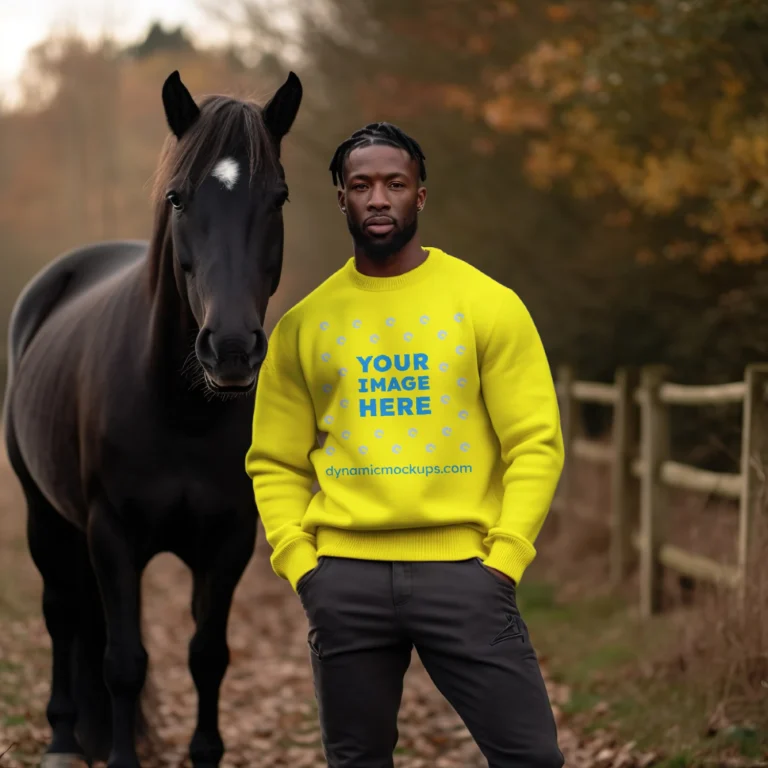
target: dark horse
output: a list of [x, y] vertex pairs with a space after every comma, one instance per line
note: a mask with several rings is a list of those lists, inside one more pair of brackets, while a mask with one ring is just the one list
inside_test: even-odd
[[268, 302], [278, 285], [283, 259], [283, 206], [288, 194], [279, 149], [298, 112], [303, 88], [293, 72], [265, 106], [214, 95], [197, 104], [174, 71], [163, 85], [162, 99], [170, 131], [156, 176], [154, 232], [149, 242], [110, 242], [81, 248], [60, 256], [29, 282], [11, 314], [9, 375], [4, 417], [7, 451], [27, 501], [29, 551], [43, 579], [43, 613], [52, 644], [52, 680], [47, 715], [53, 734], [42, 765], [75, 766], [107, 758], [109, 768], [136, 768], [148, 656], [142, 640], [140, 581], [146, 565], [158, 552], [173, 552], [191, 569], [194, 581], [192, 603], [195, 631], [189, 646], [189, 667], [198, 695], [198, 717], [189, 750], [194, 767], [218, 766], [225, 750], [218, 727], [220, 686], [229, 663], [226, 632], [233, 593], [254, 550], [258, 512], [243, 462], [250, 441], [255, 383], [268, 344], [263, 325]]

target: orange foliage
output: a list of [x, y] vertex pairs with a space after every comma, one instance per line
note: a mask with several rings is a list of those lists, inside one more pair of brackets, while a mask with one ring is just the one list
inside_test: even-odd
[[546, 13], [550, 20], [557, 23], [566, 21], [572, 18], [574, 12], [567, 5], [559, 4], [547, 6]]
[[475, 34], [469, 36], [466, 45], [466, 50], [470, 53], [478, 55], [485, 55], [489, 53], [493, 47], [494, 41], [489, 35]]
[[632, 8], [632, 12], [640, 19], [647, 20], [655, 20], [659, 17], [659, 12], [657, 7], [651, 4], [640, 4]]
[[496, 12], [499, 18], [513, 18], [517, 16], [519, 11], [518, 5], [510, 0], [499, 0], [496, 4]]
[[[698, 257], [704, 264], [722, 260], [753, 261], [768, 257], [765, 232], [768, 221], [768, 111], [755, 116], [746, 106], [746, 99], [755, 100], [755, 85], [724, 42], [712, 42], [676, 17], [685, 39], [659, 38], [655, 52], [667, 55], [666, 64], [643, 61], [629, 53], [629, 71], [621, 70], [624, 43], [641, 28], [647, 38], [676, 13], [686, 15], [659, 0], [630, 4], [613, 15], [588, 4], [550, 3], [536, 7], [494, 0], [478, 0], [473, 6], [474, 24], [465, 13], [429, 2], [407, 15], [408, 27], [420, 30], [424, 40], [442, 46], [442, 53], [472, 55], [476, 82], [468, 84], [467, 65], [463, 63], [461, 83], [428, 83], [399, 78], [387, 87], [398, 96], [394, 117], [408, 117], [437, 109], [457, 113], [479, 129], [470, 141], [474, 152], [490, 155], [508, 137], [528, 137], [528, 155], [523, 168], [534, 186], [546, 190], [559, 183], [579, 198], [617, 192], [632, 211], [651, 217], [676, 217], [682, 231], [665, 252], [669, 258]], [[514, 17], [526, 23], [539, 35], [525, 50], [504, 40], [510, 29], [499, 22]], [[712, 78], [696, 82], [696, 72], [684, 57], [700, 51], [705, 51], [700, 65]], [[650, 101], [647, 119], [641, 111], [622, 107], [637, 92]], [[712, 96], [692, 95], [691, 89], [708, 86]], [[703, 10], [692, 24], [708, 21]], [[593, 20], [599, 17], [608, 26], [597, 26]], [[592, 57], [598, 51], [602, 57], [597, 65]], [[496, 139], [485, 136], [488, 129], [498, 135]]]
[[549, 111], [546, 105], [533, 99], [522, 97], [516, 97], [511, 94], [505, 94], [487, 102], [484, 106], [482, 113], [485, 121], [488, 125], [498, 131], [516, 133], [525, 130], [543, 130], [549, 125]]
[[[657, 87], [659, 109], [672, 122], [665, 135], [652, 135], [639, 142], [616, 126], [617, 112], [603, 107], [599, 113], [586, 105], [591, 95], [608, 88], [603, 104], [610, 104], [610, 90], [623, 87], [619, 76], [609, 73], [606, 87], [595, 73], [586, 71], [583, 46], [579, 41], [566, 39], [558, 42], [543, 40], [516, 64], [516, 76], [487, 97], [485, 114], [495, 117], [487, 123], [496, 130], [520, 129], [538, 134], [529, 144], [529, 153], [525, 168], [534, 186], [547, 189], [557, 182], [565, 183], [575, 196], [596, 196], [611, 190], [618, 191], [629, 204], [648, 215], [676, 215], [696, 201], [699, 214], [686, 216], [684, 224], [711, 241], [697, 251], [689, 239], [672, 244], [666, 251], [668, 258], [697, 257], [707, 264], [726, 259], [745, 262], [768, 258], [765, 230], [768, 223], [768, 113], [755, 118], [747, 116], [743, 102], [748, 93], [747, 83], [729, 62], [715, 62], [720, 95], [702, 110], [702, 104], [692, 101], [684, 80], [663, 80]], [[561, 104], [556, 122], [551, 111], [548, 122], [531, 123], [513, 113], [521, 102], [533, 113], [537, 111], [529, 99], [538, 99], [538, 110]], [[651, 5], [634, 9], [639, 15], [652, 16], [656, 11]]]
[[478, 113], [479, 105], [477, 97], [473, 90], [463, 86], [447, 84], [442, 86], [438, 86], [441, 96], [442, 106], [450, 110], [455, 110], [461, 112], [465, 118], [469, 118], [473, 117]]

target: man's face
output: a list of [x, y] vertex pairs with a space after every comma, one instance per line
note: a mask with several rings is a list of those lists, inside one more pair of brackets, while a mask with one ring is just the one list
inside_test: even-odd
[[343, 171], [345, 187], [339, 191], [339, 205], [346, 215], [348, 227], [356, 246], [372, 259], [383, 260], [400, 251], [413, 237], [417, 230], [417, 216], [426, 198], [426, 188], [419, 186], [419, 165], [405, 150], [386, 145], [372, 145], [353, 150], [346, 159]]

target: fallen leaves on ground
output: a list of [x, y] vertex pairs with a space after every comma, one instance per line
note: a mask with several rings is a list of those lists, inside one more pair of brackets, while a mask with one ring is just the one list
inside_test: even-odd
[[[263, 534], [255, 555], [236, 592], [229, 629], [231, 663], [222, 687], [220, 725], [226, 748], [222, 768], [280, 768], [318, 768], [325, 766], [320, 741], [308, 652], [306, 620], [299, 601], [287, 585], [271, 572]], [[153, 724], [159, 747], [143, 761], [144, 768], [189, 768], [188, 745], [192, 734], [197, 698], [187, 665], [187, 648], [193, 625], [190, 613], [191, 578], [188, 571], [175, 558], [163, 555], [151, 563], [144, 582], [145, 607], [145, 643], [150, 656], [150, 687], [154, 701]], [[5, 622], [0, 637], [0, 752], [8, 750], [0, 760], [1, 768], [22, 768], [38, 764], [50, 734], [44, 714], [49, 688], [49, 640], [41, 616], [33, 612], [31, 617]], [[407, 675], [399, 720], [400, 737], [395, 758], [396, 768], [480, 768], [488, 765], [461, 721], [436, 689], [415, 655]], [[562, 709], [568, 700], [568, 688], [547, 680], [558, 723], [560, 743], [570, 768], [644, 768], [653, 764], [654, 755], [637, 756], [630, 745], [616, 746], [604, 734], [583, 738], [569, 728]]]

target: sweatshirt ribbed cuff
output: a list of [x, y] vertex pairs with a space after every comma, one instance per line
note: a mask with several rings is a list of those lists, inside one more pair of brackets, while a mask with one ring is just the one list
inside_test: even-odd
[[514, 579], [515, 583], [519, 584], [524, 572], [536, 556], [536, 550], [528, 541], [522, 538], [512, 537], [507, 538], [498, 537], [493, 540], [488, 556], [484, 560], [485, 565], [496, 569]]
[[272, 566], [277, 575], [286, 579], [290, 584], [293, 590], [296, 591], [296, 585], [302, 576], [317, 566], [318, 560], [317, 551], [314, 541], [303, 537], [297, 539], [284, 547], [277, 553], [272, 556]]

